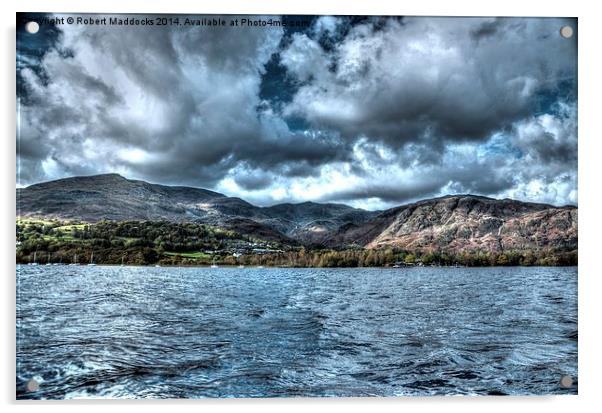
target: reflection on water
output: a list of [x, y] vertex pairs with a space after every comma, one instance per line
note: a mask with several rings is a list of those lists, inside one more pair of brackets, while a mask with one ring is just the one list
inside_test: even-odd
[[[242, 269], [39, 266], [22, 266], [17, 269], [17, 398], [71, 398], [75, 397], [160, 398], [312, 396], [380, 396], [448, 394], [577, 394], [577, 268], [424, 268], [402, 269]], [[558, 386], [561, 375], [572, 375], [575, 384], [568, 390]], [[39, 390], [28, 393], [25, 383], [34, 377], [39, 383]]]

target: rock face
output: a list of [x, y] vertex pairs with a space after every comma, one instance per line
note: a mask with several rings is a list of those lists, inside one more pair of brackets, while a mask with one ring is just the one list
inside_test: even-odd
[[340, 248], [355, 246], [370, 248], [392, 247], [419, 251], [478, 251], [539, 250], [552, 249], [568, 251], [577, 249], [577, 229], [578, 209], [571, 206], [561, 207], [468, 195], [457, 195], [427, 200], [382, 211], [366, 211], [339, 204], [321, 204], [309, 202], [297, 204], [281, 204], [268, 207], [257, 207], [241, 199], [198, 188], [164, 186], [124, 178], [115, 174], [68, 178], [17, 189], [17, 214], [22, 217], [40, 217], [93, 222], [101, 220], [166, 220], [180, 222], [199, 222], [234, 229], [241, 233], [284, 242], [326, 246]]
[[526, 203], [507, 199], [497, 200], [479, 196], [461, 195], [427, 200], [385, 211], [373, 219], [359, 226], [348, 226], [340, 229], [328, 242], [332, 245], [358, 245], [370, 248], [393, 247], [410, 250], [429, 251], [440, 250], [452, 252], [471, 251], [484, 251], [535, 250], [556, 249], [566, 251], [577, 250], [578, 209], [574, 206], [556, 207], [544, 204]]

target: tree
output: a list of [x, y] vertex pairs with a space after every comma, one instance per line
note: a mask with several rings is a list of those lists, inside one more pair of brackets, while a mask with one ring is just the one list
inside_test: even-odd
[[509, 261], [507, 256], [504, 252], [497, 257], [496, 264], [500, 266], [505, 266], [509, 264]]

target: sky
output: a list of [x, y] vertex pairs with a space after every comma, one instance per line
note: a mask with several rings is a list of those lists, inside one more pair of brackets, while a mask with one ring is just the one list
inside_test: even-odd
[[[131, 26], [43, 25], [36, 35], [24, 31], [24, 22], [53, 15], [19, 14], [17, 18], [17, 187], [70, 176], [112, 173], [162, 184], [201, 187], [242, 198], [257, 205], [309, 201], [342, 203], [371, 210], [382, 209], [426, 198], [464, 193], [562, 205], [577, 203], [577, 20], [556, 18], [471, 18], [320, 16], [265, 16], [260, 19], [302, 23], [267, 27]], [[572, 26], [576, 35], [568, 40], [560, 35], [561, 26]], [[223, 16], [227, 23], [246, 16]]]

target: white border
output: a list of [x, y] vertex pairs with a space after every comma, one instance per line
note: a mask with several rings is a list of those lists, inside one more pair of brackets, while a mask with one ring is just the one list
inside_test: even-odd
[[[165, 2], [106, 0], [92, 4], [66, 0], [21, 0], [2, 3], [2, 75], [1, 124], [3, 128], [1, 172], [2, 197], [1, 256], [4, 270], [2, 274], [2, 348], [1, 401], [10, 409], [30, 410], [38, 408], [50, 413], [81, 410], [99, 412], [108, 409], [119, 411], [139, 407], [152, 412], [159, 412], [171, 406], [187, 410], [232, 411], [243, 409], [252, 412], [279, 411], [304, 412], [308, 410], [344, 409], [351, 412], [372, 409], [391, 411], [409, 410], [463, 412], [479, 411], [506, 412], [511, 409], [541, 410], [547, 412], [586, 411], [599, 403], [601, 391], [596, 387], [600, 381], [596, 368], [600, 366], [599, 343], [600, 288], [599, 253], [602, 230], [599, 217], [601, 164], [600, 130], [598, 125], [601, 90], [599, 76], [602, 72], [598, 41], [602, 38], [600, 16], [592, 2], [503, 0], [496, 2], [462, 0], [402, 2], [396, 3], [384, 0], [370, 0], [349, 4], [350, 0], [260, 0], [223, 0], [207, 3], [195, 1], [173, 0]], [[435, 398], [317, 399], [257, 399], [181, 401], [139, 401], [15, 402], [15, 283], [14, 260], [15, 170], [15, 11], [61, 12], [168, 13], [298, 14], [421, 15], [488, 16], [575, 16], [579, 18], [579, 207], [580, 211], [579, 292], [579, 396], [500, 398], [485, 397], [471, 398], [449, 397]]]

